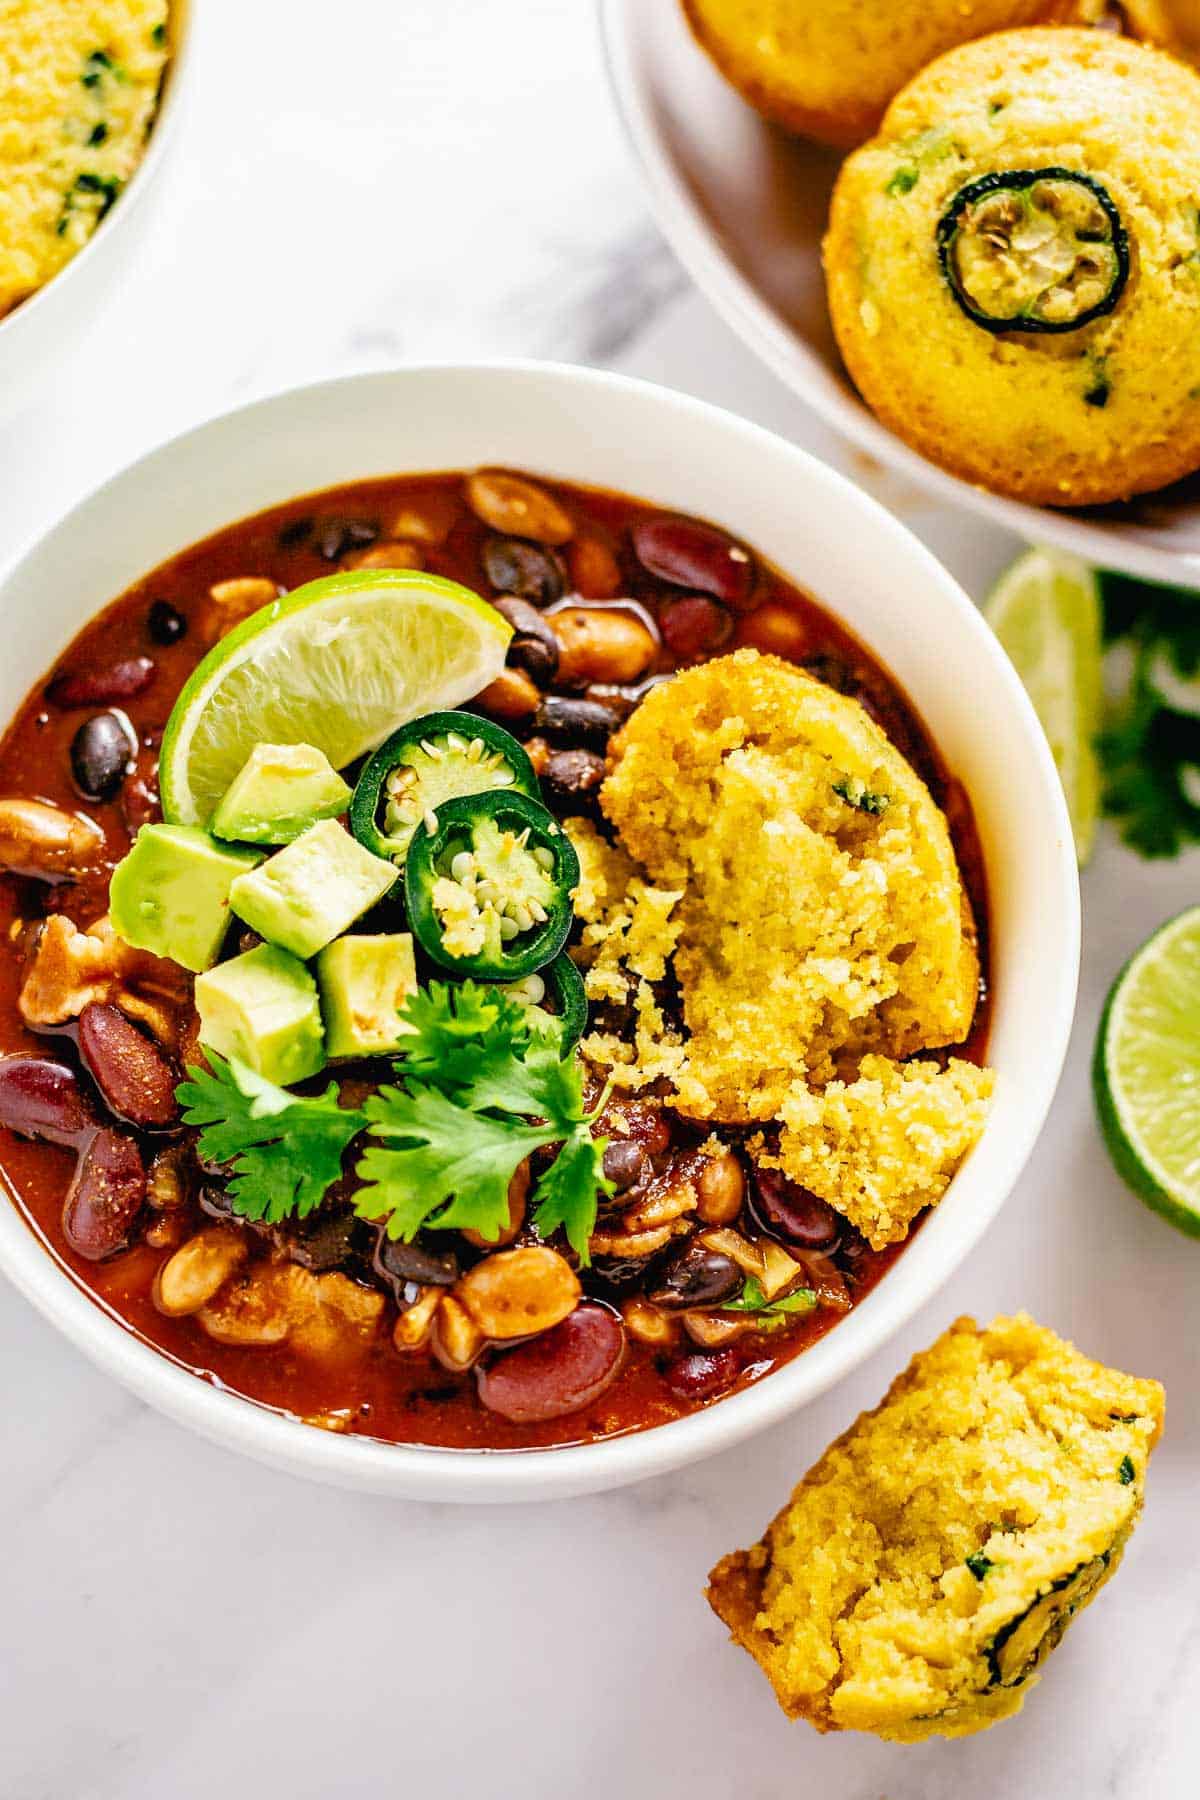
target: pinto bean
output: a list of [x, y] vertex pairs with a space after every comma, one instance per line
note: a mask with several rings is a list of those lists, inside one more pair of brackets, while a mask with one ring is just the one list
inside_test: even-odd
[[145, 656], [138, 656], [96, 669], [64, 671], [56, 675], [45, 688], [45, 697], [50, 703], [65, 709], [90, 706], [106, 706], [129, 700], [143, 692], [153, 678], [156, 669], [153, 660]]
[[85, 1007], [79, 1016], [79, 1046], [82, 1059], [111, 1113], [142, 1130], [159, 1129], [173, 1125], [178, 1118], [178, 1104], [175, 1098], [176, 1074], [165, 1054], [112, 1003], [92, 1003]]
[[98, 1127], [95, 1113], [72, 1067], [48, 1057], [12, 1055], [0, 1058], [0, 1126], [34, 1140], [78, 1149]]
[[672, 1348], [677, 1342], [680, 1334], [680, 1320], [678, 1315], [666, 1312], [638, 1297], [632, 1297], [622, 1304], [621, 1311], [626, 1330], [635, 1341], [658, 1349]]
[[577, 1276], [563, 1257], [547, 1246], [535, 1245], [501, 1252], [484, 1258], [457, 1283], [455, 1296], [488, 1339], [503, 1341], [542, 1332], [560, 1323], [573, 1309], [581, 1291]]
[[432, 1330], [432, 1352], [442, 1366], [455, 1373], [466, 1371], [475, 1363], [486, 1347], [485, 1335], [468, 1311], [452, 1295], [446, 1294], [433, 1315]]
[[97, 860], [104, 844], [104, 833], [93, 820], [38, 801], [14, 798], [0, 800], [0, 868], [45, 880], [65, 879], [78, 874]]
[[621, 592], [622, 582], [620, 567], [616, 557], [606, 544], [596, 538], [585, 536], [576, 539], [567, 551], [571, 580], [575, 590], [582, 598], [603, 600], [616, 598]]
[[734, 1151], [728, 1151], [707, 1161], [696, 1181], [697, 1213], [707, 1225], [730, 1225], [738, 1216], [743, 1202], [745, 1185], [740, 1161]]
[[71, 1249], [89, 1261], [102, 1261], [122, 1248], [145, 1198], [146, 1178], [141, 1156], [134, 1138], [114, 1129], [96, 1130], [83, 1152], [64, 1203], [62, 1220], [64, 1236]]
[[424, 554], [416, 545], [405, 542], [382, 542], [342, 557], [346, 566], [356, 569], [371, 569], [375, 568], [409, 570], [421, 570], [425, 564]]
[[706, 593], [741, 611], [748, 605], [755, 584], [756, 570], [751, 553], [718, 528], [683, 516], [663, 516], [639, 523], [632, 531], [633, 547], [640, 563], [650, 573], [672, 585]]
[[543, 606], [558, 600], [566, 590], [566, 574], [561, 560], [554, 550], [517, 539], [494, 537], [485, 541], [480, 554], [485, 574], [492, 587], [502, 594], [523, 598]]
[[738, 632], [738, 644], [799, 662], [811, 647], [811, 633], [801, 615], [791, 606], [781, 601], [766, 601], [743, 619]]
[[582, 1301], [560, 1324], [516, 1348], [498, 1355], [475, 1371], [480, 1400], [487, 1409], [517, 1423], [534, 1423], [562, 1417], [595, 1402], [617, 1378], [624, 1360], [626, 1347], [624, 1327], [619, 1316], [600, 1301]]
[[560, 646], [559, 677], [564, 684], [625, 683], [636, 681], [654, 662], [658, 648], [650, 629], [634, 614], [621, 608], [594, 605], [585, 607], [565, 607], [549, 616]]
[[511, 720], [530, 717], [537, 709], [541, 696], [536, 684], [523, 669], [508, 666], [476, 696], [473, 704], [485, 713], [500, 719]]
[[498, 469], [481, 469], [470, 475], [465, 484], [466, 499], [473, 512], [494, 531], [507, 536], [530, 539], [540, 544], [557, 546], [569, 542], [575, 529], [568, 514], [546, 489], [523, 477]]
[[247, 1257], [248, 1243], [244, 1233], [232, 1227], [214, 1225], [201, 1230], [180, 1247], [159, 1269], [155, 1279], [152, 1297], [157, 1310], [169, 1317], [184, 1317], [196, 1312], [211, 1300]]

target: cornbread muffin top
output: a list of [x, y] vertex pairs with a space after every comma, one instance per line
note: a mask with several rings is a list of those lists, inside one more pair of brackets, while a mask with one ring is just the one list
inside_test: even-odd
[[688, 1043], [676, 1083], [681, 1110], [730, 1124], [772, 1118], [794, 1080], [827, 1082], [840, 1055], [875, 1051], [896, 1056], [964, 1039], [976, 1008], [979, 969], [974, 928], [946, 823], [921, 780], [859, 704], [779, 659], [744, 650], [685, 671], [647, 696], [613, 743], [615, 764], [601, 791], [602, 809], [653, 887], [678, 896], [669, 916]]
[[960, 42], [1008, 27], [1085, 19], [1097, 14], [1103, 0], [914, 0], [910, 5], [898, 0], [682, 0], [694, 34], [728, 78], [761, 113], [792, 129], [836, 145], [852, 145], [871, 133], [895, 91], [929, 61]]
[[[864, 398], [891, 428], [935, 462], [995, 490], [1050, 505], [1117, 500], [1178, 478], [1200, 464], [1200, 78], [1172, 57], [1100, 31], [1031, 29], [1000, 34], [956, 49], [926, 68], [895, 98], [876, 137], [846, 160], [835, 189], [825, 255], [831, 313], [841, 353]], [[1000, 319], [1034, 318], [1034, 326], [983, 324], [973, 302], [990, 288], [1017, 303], [990, 309]], [[1020, 306], [1040, 285], [1053, 293], [1044, 308]], [[1000, 183], [999, 193], [971, 188], [984, 177]]]
[[66, 4], [64, 0], [0, 0], [0, 316], [47, 282], [86, 242], [141, 160], [168, 54], [166, 0], [87, 0], [87, 4]]
[[760, 1663], [786, 1712], [824, 1729], [860, 1729], [902, 1741], [967, 1734], [1016, 1712], [1072, 1616], [1112, 1574], [1141, 1509], [1148, 1456], [1162, 1430], [1164, 1399], [1161, 1385], [1105, 1368], [1023, 1314], [982, 1329], [961, 1318], [898, 1378], [879, 1407], [861, 1417], [809, 1471], [757, 1546], [725, 1557], [713, 1571], [707, 1597], [734, 1636]]

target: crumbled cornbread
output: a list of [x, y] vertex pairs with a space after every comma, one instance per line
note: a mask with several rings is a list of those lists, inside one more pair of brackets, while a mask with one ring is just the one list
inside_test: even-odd
[[167, 0], [90, 0], [86, 6], [64, 4], [62, 0], [0, 0], [0, 316], [43, 285], [83, 246], [139, 163], [157, 104], [159, 86], [167, 56]]
[[794, 1082], [780, 1106], [781, 1130], [777, 1155], [752, 1139], [750, 1148], [760, 1162], [776, 1167], [842, 1212], [875, 1249], [904, 1238], [916, 1213], [940, 1199], [960, 1162], [982, 1133], [993, 1083], [992, 1071], [953, 1057], [945, 1069], [929, 1059], [900, 1064], [877, 1055], [863, 1057], [854, 1081], [835, 1080], [819, 1091]]
[[973, 924], [944, 818], [921, 781], [859, 704], [776, 658], [745, 650], [684, 672], [648, 695], [614, 742], [616, 764], [602, 790], [602, 807], [651, 883], [682, 893], [671, 919], [680, 936], [673, 960], [689, 1036], [686, 1061], [677, 1079], [680, 1110], [732, 1124], [774, 1117], [793, 1081], [824, 1083], [834, 1075], [833, 1057], [844, 1048], [901, 1056], [964, 1039], [976, 1006], [978, 973]]
[[807, 1474], [757, 1546], [724, 1558], [712, 1573], [708, 1596], [714, 1609], [769, 1676], [783, 1710], [824, 1730], [859, 1729], [900, 1741], [967, 1734], [1015, 1713], [1071, 1618], [1113, 1573], [1141, 1509], [1148, 1456], [1162, 1430], [1163, 1394], [1160, 1384], [1106, 1369], [1024, 1315], [980, 1329], [962, 1318], [898, 1378], [879, 1408], [860, 1417]]

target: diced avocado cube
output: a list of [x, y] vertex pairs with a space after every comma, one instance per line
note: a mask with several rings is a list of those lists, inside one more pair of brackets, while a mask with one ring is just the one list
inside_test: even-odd
[[396, 865], [367, 851], [334, 820], [317, 823], [254, 870], [238, 877], [230, 891], [230, 903], [236, 914], [263, 937], [305, 959], [315, 955], [386, 894], [397, 879]]
[[381, 1055], [396, 1051], [404, 1034], [413, 1029], [399, 1020], [399, 1011], [416, 985], [416, 978], [412, 936], [407, 934], [343, 936], [321, 950], [316, 965], [326, 1036], [326, 1047], [329, 1058]]
[[218, 838], [257, 844], [289, 844], [314, 823], [345, 813], [353, 793], [320, 750], [305, 744], [289, 745], [258, 744], [226, 792], [209, 822], [209, 829]]
[[131, 848], [112, 874], [109, 895], [109, 911], [115, 933], [127, 944], [173, 960], [194, 973], [208, 969], [218, 957], [230, 920], [230, 891], [235, 879], [250, 871], [260, 859], [256, 852], [219, 844], [198, 827], [150, 823], [141, 828]]
[[318, 1072], [324, 1063], [323, 1032], [316, 981], [301, 961], [274, 946], [264, 944], [216, 966], [196, 979], [195, 1000], [200, 1019], [199, 1043], [227, 1058], [237, 1058], [268, 1079], [285, 1086]]

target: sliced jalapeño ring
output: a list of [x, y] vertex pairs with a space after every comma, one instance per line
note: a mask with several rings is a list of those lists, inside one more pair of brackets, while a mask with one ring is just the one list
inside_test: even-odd
[[978, 326], [992, 332], [1059, 333], [1073, 331], [1113, 311], [1130, 273], [1129, 240], [1121, 216], [1105, 185], [1091, 175], [1058, 166], [990, 173], [969, 182], [957, 191], [937, 226], [937, 251], [944, 278], [959, 308]]
[[417, 825], [449, 799], [493, 789], [522, 792], [536, 798], [540, 792], [536, 776], [525, 749], [503, 727], [469, 712], [449, 711], [422, 716], [399, 727], [374, 751], [362, 769], [350, 806], [350, 823], [354, 837], [374, 854], [402, 864]]
[[522, 792], [495, 790], [446, 800], [413, 834], [405, 865], [405, 896], [413, 934], [432, 961], [461, 977], [513, 982], [537, 971], [561, 952], [573, 923], [572, 893], [580, 877], [579, 859], [564, 829], [541, 804]]

